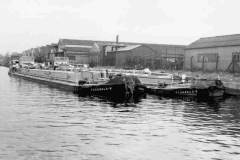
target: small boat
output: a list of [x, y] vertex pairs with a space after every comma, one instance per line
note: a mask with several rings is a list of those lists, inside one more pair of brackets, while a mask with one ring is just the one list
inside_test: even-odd
[[148, 92], [151, 93], [159, 95], [170, 96], [174, 97], [175, 96], [191, 96], [200, 98], [209, 97], [218, 97], [223, 96], [224, 92], [225, 92], [225, 88], [223, 85], [221, 80], [217, 79], [215, 80], [209, 80], [201, 81], [186, 83], [181, 83], [168, 85], [166, 84], [161, 84], [157, 87], [148, 87]]

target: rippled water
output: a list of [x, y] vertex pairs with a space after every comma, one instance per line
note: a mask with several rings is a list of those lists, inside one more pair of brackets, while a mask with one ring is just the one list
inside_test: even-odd
[[226, 97], [205, 102], [188, 101], [179, 99], [168, 99], [156, 96], [149, 95], [135, 104], [114, 104], [110, 101], [91, 97], [79, 97], [75, 94], [33, 82], [7, 75], [8, 68], [0, 67], [0, 159], [8, 160], [19, 159], [60, 159], [64, 160], [87, 159], [99, 159], [108, 160], [119, 159], [123, 160], [134, 159], [138, 160], [179, 159], [187, 159], [191, 160], [196, 159], [225, 159], [240, 159], [240, 99], [236, 97]]

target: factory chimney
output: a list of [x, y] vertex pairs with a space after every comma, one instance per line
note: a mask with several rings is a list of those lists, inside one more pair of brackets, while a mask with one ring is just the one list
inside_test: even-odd
[[119, 40], [118, 34], [116, 37], [116, 44], [118, 44]]

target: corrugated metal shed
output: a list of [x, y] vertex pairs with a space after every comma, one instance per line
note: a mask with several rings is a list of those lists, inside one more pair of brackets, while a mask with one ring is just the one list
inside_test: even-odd
[[186, 49], [190, 49], [205, 48], [221, 47], [232, 46], [239, 46], [240, 44], [240, 34], [236, 34], [234, 35], [229, 35], [221, 36], [211, 37], [201, 38], [198, 40], [192, 43], [188, 46], [187, 45]]

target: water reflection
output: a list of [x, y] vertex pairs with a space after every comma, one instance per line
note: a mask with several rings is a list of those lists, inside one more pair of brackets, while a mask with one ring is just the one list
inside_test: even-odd
[[146, 95], [137, 96], [135, 95], [120, 96], [116, 97], [112, 96], [98, 96], [100, 95], [96, 96], [97, 95], [91, 96], [84, 96], [84, 97], [80, 95], [78, 95], [80, 100], [82, 100], [82, 98], [89, 98], [89, 100], [93, 100], [99, 102], [103, 102], [108, 104], [113, 107], [133, 107], [135, 106], [142, 101], [142, 99], [146, 98]]
[[[183, 123], [188, 129], [185, 131], [196, 136], [191, 139], [199, 142], [208, 144], [210, 143], [218, 145], [223, 149], [232, 145], [236, 145], [236, 140], [235, 138], [239, 138], [240, 124], [239, 125], [240, 119], [239, 98], [235, 97], [224, 96], [224, 97], [216, 99], [212, 101], [207, 102], [206, 104], [202, 103], [193, 103], [195, 104], [189, 103], [187, 104], [183, 111]], [[223, 139], [219, 140], [218, 137], [226, 137]], [[228, 139], [229, 136], [233, 138], [232, 140]], [[240, 152], [234, 152], [239, 154]], [[237, 145], [239, 148], [239, 143]], [[204, 134], [204, 139], [203, 136], [203, 132]]]
[[186, 96], [178, 95], [176, 96], [170, 96], [172, 97], [166, 96], [159, 96], [159, 99], [176, 99], [188, 102], [204, 103], [208, 103], [209, 101], [210, 105], [212, 103], [219, 103], [217, 102], [225, 97], [225, 98], [228, 96], [216, 97], [206, 97], [208, 98], [204, 97], [204, 98], [193, 96]]

